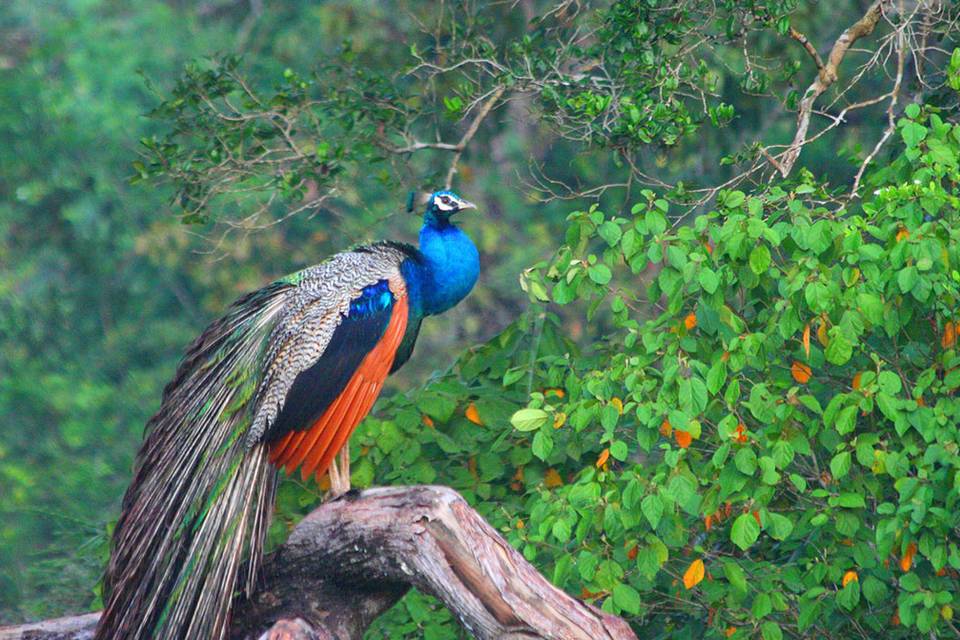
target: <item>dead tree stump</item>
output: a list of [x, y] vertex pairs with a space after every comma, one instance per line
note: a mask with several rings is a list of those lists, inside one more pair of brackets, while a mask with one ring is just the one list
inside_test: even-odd
[[[439, 598], [476, 639], [637, 640], [627, 623], [575, 599], [549, 583], [454, 491], [449, 488], [434, 486], [374, 488], [323, 504], [296, 526], [286, 544], [266, 558], [257, 592], [252, 599], [236, 601], [232, 638], [266, 638], [272, 640], [360, 640], [371, 623], [413, 587]], [[86, 615], [0, 629], [0, 639], [75, 640], [91, 637], [98, 614]]]

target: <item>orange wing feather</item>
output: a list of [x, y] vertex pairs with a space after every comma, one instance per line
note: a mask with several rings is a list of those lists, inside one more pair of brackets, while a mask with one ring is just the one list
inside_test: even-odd
[[290, 432], [271, 447], [270, 460], [290, 474], [299, 466], [304, 479], [315, 473], [318, 480], [327, 471], [335, 456], [346, 443], [359, 422], [368, 414], [380, 393], [406, 329], [408, 317], [408, 305], [405, 293], [401, 293], [394, 304], [389, 323], [381, 339], [365, 357], [338, 397], [308, 429]]

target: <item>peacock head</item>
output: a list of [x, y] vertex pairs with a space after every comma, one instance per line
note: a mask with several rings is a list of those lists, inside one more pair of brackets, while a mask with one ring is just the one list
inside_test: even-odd
[[454, 192], [447, 190], [441, 190], [432, 194], [428, 200], [424, 217], [425, 223], [437, 226], [445, 226], [449, 224], [449, 220], [451, 216], [463, 210], [476, 208], [476, 205], [462, 198]]

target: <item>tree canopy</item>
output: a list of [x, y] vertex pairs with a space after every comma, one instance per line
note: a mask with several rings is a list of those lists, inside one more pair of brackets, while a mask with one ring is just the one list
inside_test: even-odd
[[[418, 219], [406, 213], [407, 199], [446, 183], [482, 207], [463, 223], [482, 251], [480, 287], [455, 313], [430, 323], [413, 359], [353, 438], [353, 485], [435, 483], [454, 487], [558, 587], [627, 619], [643, 638], [909, 637], [958, 633], [952, 617], [960, 599], [960, 435], [957, 431], [960, 155], [958, 9], [936, 0], [816, 3], [797, 0], [664, 0], [369, 3], [345, 0], [310, 6], [294, 2], [71, 2], [50, 8], [16, 0], [0, 18], [0, 218], [0, 416], [0, 620], [12, 621], [99, 606], [96, 586], [110, 528], [145, 423], [186, 344], [235, 297], [355, 242], [376, 238], [413, 240]], [[461, 638], [455, 620], [431, 599], [412, 592], [370, 631], [369, 638]], [[275, 545], [321, 497], [320, 486], [290, 481], [282, 485], [271, 540]]]

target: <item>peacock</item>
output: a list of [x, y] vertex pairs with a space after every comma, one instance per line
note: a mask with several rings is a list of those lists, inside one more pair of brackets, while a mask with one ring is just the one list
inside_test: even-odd
[[114, 532], [110, 559], [104, 578], [104, 607], [96, 639], [223, 639], [228, 633], [231, 604], [237, 591], [252, 592], [272, 511], [279, 469], [318, 479], [329, 470], [332, 494], [343, 494], [350, 486], [348, 438], [379, 396], [386, 377], [410, 359], [423, 318], [451, 309], [471, 291], [479, 275], [479, 253], [470, 238], [450, 221], [453, 215], [476, 206], [447, 189], [433, 193], [426, 204], [418, 246], [389, 241], [355, 247], [241, 297], [189, 347], [172, 381], [164, 389], [160, 410], [150, 419]]

